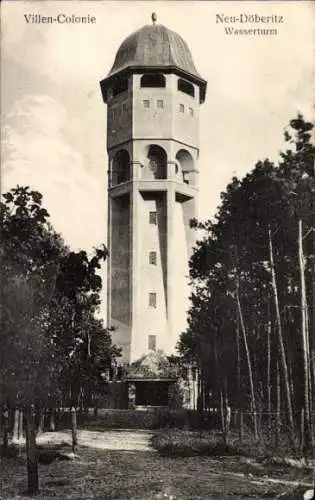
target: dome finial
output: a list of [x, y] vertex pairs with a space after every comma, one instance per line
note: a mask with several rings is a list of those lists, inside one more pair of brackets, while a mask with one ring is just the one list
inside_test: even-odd
[[157, 16], [155, 12], [153, 12], [151, 16], [153, 24], [155, 25], [157, 20]]

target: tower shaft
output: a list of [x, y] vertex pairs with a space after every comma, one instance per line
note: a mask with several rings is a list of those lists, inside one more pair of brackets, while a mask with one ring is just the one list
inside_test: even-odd
[[180, 334], [186, 328], [186, 315], [188, 308], [188, 262], [194, 243], [194, 230], [190, 228], [190, 219], [196, 217], [198, 195], [199, 107], [205, 96], [205, 83], [195, 70], [188, 47], [178, 35], [160, 25], [153, 25], [144, 27], [124, 41], [117, 53], [114, 65], [109, 75], [101, 84], [104, 101], [108, 104], [107, 135], [107, 146], [109, 161], [108, 200], [108, 244], [110, 254], [108, 268], [108, 325], [114, 327], [113, 342], [122, 348], [122, 361], [128, 362], [136, 360], [151, 350], [161, 349], [167, 354], [173, 354]]

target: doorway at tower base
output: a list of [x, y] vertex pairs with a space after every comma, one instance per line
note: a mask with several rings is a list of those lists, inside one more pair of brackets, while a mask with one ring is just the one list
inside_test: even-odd
[[184, 365], [180, 358], [173, 356], [166, 356], [162, 350], [158, 351], [152, 351], [142, 357], [137, 361], [129, 365], [126, 369], [123, 379], [127, 386], [127, 409], [134, 409], [161, 408], [182, 409], [197, 409], [198, 387], [198, 382], [196, 372], [191, 365]]
[[181, 406], [181, 401], [176, 402], [171, 400], [174, 392], [176, 392], [178, 373], [178, 367], [171, 363], [161, 349], [156, 351], [151, 351], [134, 362], [130, 364], [126, 370], [125, 380], [128, 385], [128, 401], [127, 405], [128, 409], [139, 409], [149, 407], [158, 407]]

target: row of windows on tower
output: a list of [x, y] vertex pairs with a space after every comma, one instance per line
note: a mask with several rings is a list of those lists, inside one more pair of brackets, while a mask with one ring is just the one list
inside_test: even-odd
[[[158, 99], [154, 102], [152, 102], [148, 99], [144, 99], [142, 102], [142, 105], [144, 109], [149, 109], [152, 107], [154, 107], [158, 109], [164, 109], [164, 102], [162, 99]], [[111, 119], [114, 120], [121, 114], [119, 113], [125, 113], [127, 110], [127, 104], [123, 102], [121, 106], [115, 106], [111, 111]], [[178, 109], [180, 113], [184, 113], [187, 112], [190, 116], [194, 116], [194, 109], [191, 107], [187, 107], [187, 110], [185, 110], [185, 105], [181, 103], [178, 105]]]
[[[145, 99], [144, 101], [143, 99], [143, 108], [145, 109], [149, 109], [151, 105], [151, 103], [149, 99]], [[164, 104], [163, 100], [158, 99], [155, 104], [156, 106], [156, 108], [162, 109], [164, 108]], [[181, 103], [180, 103], [178, 107], [180, 113], [185, 113], [185, 105]], [[194, 116], [194, 110], [192, 107], [188, 107], [187, 110], [187, 111], [190, 116]]]
[[[158, 99], [155, 101], [155, 107], [159, 109], [163, 109], [164, 107], [164, 101], [162, 99]], [[154, 103], [151, 103], [149, 99], [145, 99], [144, 101], [143, 99], [143, 108], [148, 109], [152, 106], [150, 105], [153, 104], [154, 106]]]
[[[157, 296], [155, 292], [150, 292], [149, 295], [149, 307], [151, 307], [156, 308], [157, 304]], [[155, 251], [150, 251], [149, 254], [149, 264], [152, 265], [156, 265], [157, 263], [157, 252]], [[157, 225], [157, 212], [155, 211], [150, 211], [149, 214], [149, 223], [153, 225]]]
[[[156, 292], [150, 292], [149, 295], [149, 307], [152, 308], [156, 308], [157, 306], [157, 296]], [[156, 349], [156, 335], [148, 335], [148, 350], [152, 350], [155, 351]], [[155, 251], [150, 251], [149, 254], [149, 264], [152, 265], [156, 265], [157, 263], [157, 252]], [[157, 225], [157, 212], [155, 211], [150, 211], [149, 214], [149, 223], [153, 225]]]
[[[155, 74], [155, 73], [142, 75], [140, 82], [140, 88], [166, 88], [166, 79], [164, 75], [159, 73]], [[127, 77], [123, 77], [118, 79], [114, 82], [113, 86], [109, 91], [110, 96], [114, 97], [128, 90], [129, 82]], [[195, 89], [194, 85], [187, 81], [181, 78], [179, 78], [177, 82], [177, 90], [186, 94], [194, 98], [195, 96]]]

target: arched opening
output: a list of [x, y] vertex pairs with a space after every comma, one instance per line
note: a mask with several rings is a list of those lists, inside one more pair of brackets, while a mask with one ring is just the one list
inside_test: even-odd
[[194, 86], [190, 83], [182, 79], [178, 79], [178, 90], [191, 96], [191, 97], [195, 97], [195, 91]]
[[181, 170], [179, 173], [183, 182], [187, 184], [195, 185], [195, 176], [194, 161], [192, 155], [186, 150], [182, 149], [181, 148], [176, 155], [176, 159], [180, 166], [180, 170]]
[[164, 88], [166, 85], [165, 75], [158, 73], [155, 74], [144, 74], [141, 78], [140, 85], [141, 87], [160, 88]]
[[130, 160], [129, 153], [125, 150], [119, 150], [115, 155], [112, 161], [112, 185], [120, 184], [129, 180], [130, 180]]
[[112, 96], [114, 97], [119, 94], [128, 90], [128, 79], [126, 78], [119, 78], [113, 83], [112, 92]]
[[161, 147], [157, 145], [151, 145], [147, 147], [147, 154], [146, 152], [147, 162], [146, 160], [147, 167], [145, 170], [145, 177], [153, 179], [165, 179], [167, 176], [167, 155], [165, 150]]

